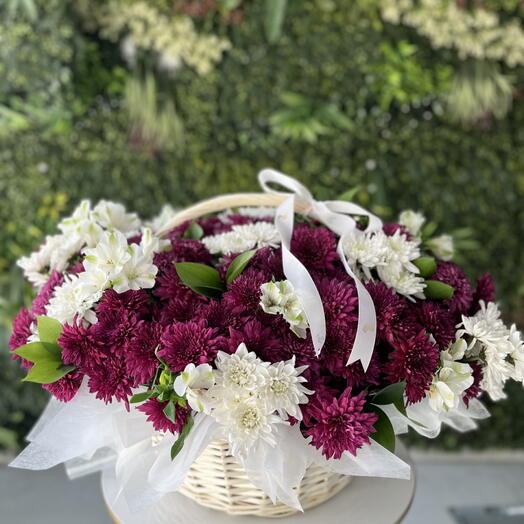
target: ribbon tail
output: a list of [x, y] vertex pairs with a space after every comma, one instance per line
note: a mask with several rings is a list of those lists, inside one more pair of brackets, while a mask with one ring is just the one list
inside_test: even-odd
[[343, 248], [343, 238], [341, 237], [337, 248], [337, 252], [344, 265], [345, 270], [353, 279], [356, 287], [358, 298], [358, 325], [354, 343], [347, 365], [360, 361], [365, 372], [368, 368], [373, 354], [376, 336], [376, 314], [373, 301], [369, 293], [358, 277], [355, 275], [347, 261]]
[[326, 337], [326, 327], [324, 311], [320, 295], [310, 274], [304, 266], [291, 252], [290, 247], [293, 229], [294, 217], [294, 195], [292, 195], [277, 208], [275, 221], [275, 225], [282, 239], [282, 249], [283, 271], [286, 277], [292, 284], [300, 301], [309, 324], [313, 345], [318, 356], [324, 344]]

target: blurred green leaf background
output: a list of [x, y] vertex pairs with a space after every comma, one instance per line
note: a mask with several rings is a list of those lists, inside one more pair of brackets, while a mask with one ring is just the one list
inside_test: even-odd
[[[218, 193], [257, 189], [255, 173], [268, 165], [293, 175], [308, 185], [319, 199], [329, 199], [352, 189], [355, 200], [391, 220], [403, 207], [421, 210], [438, 223], [440, 232], [456, 232], [460, 259], [473, 279], [488, 269], [494, 274], [507, 320], [524, 325], [524, 205], [524, 56], [523, 3], [518, 0], [285, 0], [260, 2], [245, 0], [0, 0], [0, 343], [6, 349], [10, 320], [22, 303], [32, 300], [14, 261], [37, 246], [63, 213], [67, 212], [82, 198], [119, 200], [146, 217], [155, 214], [165, 202], [178, 207]], [[0, 372], [0, 447], [15, 450], [47, 400], [40, 388], [19, 384], [20, 373], [2, 350]], [[435, 443], [412, 439], [419, 445], [493, 447], [524, 447], [524, 393], [516, 383], [509, 388], [510, 398], [491, 408], [494, 416], [479, 431], [464, 436], [446, 432]]]

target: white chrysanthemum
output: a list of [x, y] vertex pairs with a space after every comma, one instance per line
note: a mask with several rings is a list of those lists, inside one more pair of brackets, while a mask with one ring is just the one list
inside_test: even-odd
[[305, 313], [291, 282], [287, 280], [275, 282], [268, 282], [261, 285], [261, 295], [260, 304], [264, 312], [271, 314], [281, 314], [288, 323], [292, 331], [301, 338], [307, 337], [307, 329], [309, 326]]
[[457, 408], [464, 392], [473, 384], [472, 367], [468, 364], [457, 361], [462, 359], [467, 348], [466, 342], [462, 339], [459, 339], [446, 350], [440, 353], [440, 368], [435, 377], [428, 393], [428, 400], [430, 405], [435, 411], [439, 412], [444, 410], [447, 411]]
[[251, 249], [271, 246], [277, 248], [281, 241], [280, 236], [274, 224], [267, 222], [258, 222], [253, 224], [239, 225], [234, 225], [231, 232], [205, 237], [202, 240], [207, 249], [213, 254], [227, 254], [244, 252]]
[[105, 272], [110, 280], [117, 277], [121, 272], [124, 266], [132, 258], [132, 253], [129, 251], [126, 237], [120, 232], [115, 230], [110, 232], [105, 232], [100, 242], [93, 248], [88, 248], [84, 250], [85, 256], [83, 263], [86, 271], [95, 270], [101, 270]]
[[426, 245], [432, 252], [436, 257], [440, 259], [445, 261], [449, 261], [453, 258], [454, 252], [454, 247], [453, 236], [446, 234], [444, 234], [427, 240]]
[[418, 273], [419, 269], [411, 261], [420, 257], [420, 251], [419, 246], [420, 242], [418, 239], [408, 240], [405, 234], [398, 230], [391, 236], [386, 236], [386, 245], [387, 249], [386, 258], [386, 264], [399, 263], [403, 266], [404, 269], [413, 273]]
[[272, 446], [277, 444], [273, 431], [273, 425], [284, 422], [276, 415], [268, 412], [264, 401], [255, 397], [246, 400], [224, 404], [223, 408], [217, 411], [217, 419], [224, 427], [224, 431], [231, 447], [233, 455], [246, 455], [255, 443], [260, 439], [264, 440]]
[[210, 409], [206, 398], [208, 390], [215, 385], [215, 375], [212, 367], [208, 364], [201, 364], [196, 367], [194, 363], [189, 363], [181, 374], [176, 377], [173, 388], [176, 394], [182, 397], [186, 396], [189, 406], [193, 409], [199, 412], [204, 412], [209, 413]]
[[226, 396], [237, 396], [244, 397], [247, 392], [254, 392], [264, 387], [267, 382], [267, 365], [258, 358], [254, 352], [249, 352], [245, 344], [241, 343], [234, 354], [228, 354], [219, 350], [215, 363], [217, 367], [216, 378], [216, 387], [220, 390], [215, 393]]
[[367, 233], [356, 230], [343, 237], [343, 248], [349, 264], [353, 266], [360, 265], [368, 278], [371, 279], [370, 269], [385, 265], [387, 253], [387, 236], [381, 231]]
[[491, 302], [487, 304], [480, 300], [480, 310], [471, 317], [462, 316], [462, 327], [457, 332], [457, 336], [469, 336], [471, 339], [466, 356], [474, 356], [479, 358], [483, 364], [483, 378], [481, 386], [490, 396], [495, 401], [506, 397], [503, 390], [505, 382], [510, 378], [515, 378], [519, 381], [522, 373], [522, 344], [520, 340], [520, 334], [513, 325], [509, 330], [500, 318], [500, 311], [497, 305]]
[[66, 276], [63, 284], [55, 289], [54, 293], [46, 307], [46, 315], [63, 323], [72, 323], [78, 314], [78, 319], [84, 319], [91, 323], [96, 323], [96, 316], [92, 309], [95, 304], [102, 296], [104, 289], [92, 283], [84, 272], [79, 275]]
[[[470, 345], [470, 349], [474, 347], [477, 341], [485, 345], [497, 345], [499, 341], [507, 337], [508, 331], [506, 327], [500, 318], [501, 313], [497, 304], [492, 302], [486, 303], [480, 300], [480, 309], [476, 314], [471, 317], [462, 316], [462, 328], [458, 330], [457, 337], [462, 337], [468, 334], [472, 339]], [[468, 357], [472, 353], [468, 351]]]
[[399, 216], [399, 224], [403, 225], [407, 230], [410, 233], [414, 236], [419, 236], [421, 229], [424, 224], [426, 219], [422, 213], [416, 212], [412, 210], [406, 210], [401, 212]]
[[268, 382], [263, 394], [268, 408], [270, 412], [277, 411], [281, 418], [285, 420], [288, 415], [300, 420], [302, 419], [302, 413], [298, 405], [309, 402], [307, 395], [314, 393], [302, 384], [307, 381], [304, 377], [300, 376], [308, 366], [302, 366], [295, 369], [295, 355], [289, 361], [282, 361], [272, 364], [268, 368]]
[[122, 233], [127, 237], [133, 236], [139, 231], [141, 224], [138, 216], [134, 213], [127, 213], [125, 207], [121, 204], [103, 200], [101, 200], [92, 211], [91, 215], [94, 220], [105, 229], [118, 231]]
[[424, 279], [405, 269], [403, 267], [399, 262], [391, 263], [377, 268], [378, 276], [384, 283], [388, 287], [395, 290], [398, 293], [410, 297], [424, 298], [424, 290], [426, 286]]

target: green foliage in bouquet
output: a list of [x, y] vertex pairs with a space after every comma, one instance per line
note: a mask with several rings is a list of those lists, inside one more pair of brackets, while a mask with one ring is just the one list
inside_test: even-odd
[[[439, 231], [456, 229], [455, 242], [462, 263], [474, 277], [492, 266], [508, 318], [522, 322], [524, 289], [522, 258], [524, 175], [524, 110], [520, 101], [523, 82], [522, 11], [519, 1], [488, 2], [462, 10], [453, 1], [381, 2], [358, 0], [349, 10], [343, 0], [309, 0], [302, 2], [219, 2], [205, 9], [200, 2], [157, 0], [153, 2], [77, 0], [20, 2], [13, 0], [0, 3], [0, 70], [4, 80], [0, 88], [0, 243], [0, 280], [3, 347], [10, 316], [29, 298], [13, 261], [34, 248], [62, 214], [83, 198], [119, 200], [146, 216], [155, 214], [164, 203], [180, 206], [220, 193], [256, 189], [254, 172], [270, 164], [303, 180], [321, 200], [360, 187], [349, 197], [387, 218], [404, 208], [416, 207], [435, 218]], [[0, 445], [13, 445], [16, 432], [25, 433], [43, 400], [41, 393], [34, 405], [20, 391], [11, 366], [1, 365], [0, 426], [11, 432]], [[496, 444], [500, 430], [505, 443], [524, 446], [515, 415], [522, 412], [522, 393], [515, 392], [508, 404], [495, 406], [491, 423], [467, 442], [479, 446]], [[453, 35], [454, 23], [467, 33], [469, 26], [448, 15], [455, 11], [469, 22], [479, 17], [496, 32], [514, 35], [495, 42], [475, 33], [458, 40]], [[427, 28], [420, 10], [438, 8], [438, 24]], [[179, 49], [189, 34], [193, 52]], [[440, 441], [449, 448], [456, 443], [451, 437]], [[472, 56], [470, 50], [476, 42], [480, 55]], [[473, 225], [477, 236], [468, 233]]]

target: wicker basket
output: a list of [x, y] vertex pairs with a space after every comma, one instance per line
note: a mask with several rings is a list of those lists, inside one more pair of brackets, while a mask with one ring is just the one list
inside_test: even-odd
[[[181, 490], [182, 493], [203, 506], [223, 511], [231, 515], [250, 515], [269, 518], [278, 518], [285, 517], [295, 514], [297, 510], [279, 502], [274, 504], [264, 492], [254, 486], [249, 480], [243, 468], [230, 453], [228, 444], [224, 441], [216, 440], [211, 443], [193, 464], [190, 469]], [[326, 501], [336, 494], [350, 482], [351, 477], [333, 473], [317, 465], [312, 465], [308, 469], [300, 485], [296, 488], [298, 496], [304, 510], [311, 508]]]
[[[281, 503], [273, 504], [269, 497], [250, 482], [244, 470], [230, 453], [228, 443], [216, 440], [209, 445], [191, 467], [180, 492], [203, 506], [226, 512], [231, 515], [251, 515], [269, 518], [278, 518], [293, 515], [298, 511]], [[219, 196], [196, 204], [179, 212], [158, 234], [165, 234], [185, 221], [197, 219], [205, 215], [222, 211], [236, 206], [267, 206], [276, 207], [288, 196], [280, 194], [254, 193], [241, 193]], [[318, 505], [332, 497], [350, 482], [351, 477], [330, 472], [313, 464], [307, 471], [301, 483], [296, 489], [302, 506], [304, 510]], [[297, 198], [294, 203], [296, 211], [307, 214], [310, 206]]]

